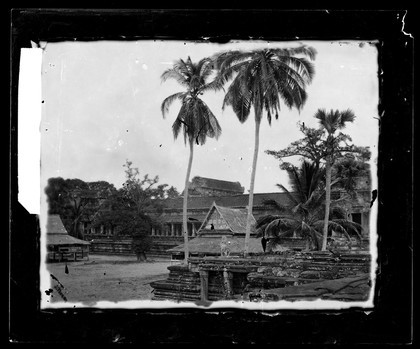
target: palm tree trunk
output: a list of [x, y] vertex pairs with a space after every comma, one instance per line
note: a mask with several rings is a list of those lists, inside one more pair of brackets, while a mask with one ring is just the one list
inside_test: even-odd
[[189, 255], [188, 236], [187, 213], [188, 192], [189, 186], [189, 180], [191, 171], [193, 156], [193, 147], [194, 145], [193, 140], [190, 140], [190, 153], [187, 171], [185, 183], [185, 185], [183, 203], [183, 224], [184, 246], [184, 263], [187, 264]]
[[249, 244], [251, 228], [253, 204], [254, 188], [257, 162], [259, 147], [259, 134], [261, 119], [256, 118], [255, 129], [255, 140], [253, 160], [250, 185], [249, 194], [248, 210], [247, 214], [246, 231], [245, 238], [244, 255], [245, 257], [249, 254]]
[[326, 166], [326, 188], [325, 209], [324, 223], [323, 230], [323, 238], [321, 250], [324, 251], [326, 250], [327, 244], [328, 229], [330, 205], [331, 199], [331, 171], [332, 171], [330, 159], [328, 158], [327, 157]]

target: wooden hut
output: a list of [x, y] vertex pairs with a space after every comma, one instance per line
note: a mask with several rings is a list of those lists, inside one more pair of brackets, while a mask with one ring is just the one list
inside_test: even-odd
[[[189, 241], [189, 252], [191, 256], [215, 256], [219, 255], [232, 256], [239, 256], [243, 254], [245, 241], [245, 237], [247, 214], [247, 210], [220, 206], [213, 203], [197, 233], [197, 236]], [[252, 228], [249, 244], [249, 252], [250, 254], [263, 252], [261, 238], [256, 238], [255, 233]], [[173, 260], [182, 260], [184, 257], [184, 244], [168, 250], [171, 254]], [[252, 227], [255, 223], [255, 219], [252, 215]]]
[[54, 261], [75, 261], [89, 258], [89, 242], [70, 236], [65, 228], [59, 215], [48, 215], [46, 234], [47, 246], [47, 261], [53, 262]]

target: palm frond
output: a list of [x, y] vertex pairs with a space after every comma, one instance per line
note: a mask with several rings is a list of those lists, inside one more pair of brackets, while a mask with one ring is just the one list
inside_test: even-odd
[[309, 57], [311, 60], [315, 60], [317, 53], [316, 49], [312, 47], [304, 45], [301, 45], [301, 46], [293, 48], [278, 48], [270, 49], [271, 52], [277, 56], [288, 56], [301, 55]]
[[187, 101], [182, 104], [182, 105], [179, 111], [178, 115], [173, 124], [172, 127], [174, 138], [177, 139], [181, 131], [183, 131], [184, 139], [184, 143], [186, 144], [187, 143], [187, 139], [193, 135], [193, 124], [188, 116], [191, 114], [191, 103]]
[[215, 68], [219, 70], [223, 74], [230, 68], [246, 60], [248, 60], [252, 57], [253, 53], [246, 51], [235, 50], [233, 51], [227, 51], [214, 55]]
[[340, 120], [339, 129], [340, 129], [344, 128], [346, 123], [348, 122], [352, 122], [354, 121], [356, 117], [353, 111], [349, 109], [345, 110], [340, 113]]
[[360, 241], [362, 239], [362, 235], [363, 229], [361, 225], [355, 222], [345, 219], [334, 219], [333, 222], [341, 226], [349, 235], [353, 235], [357, 237]]
[[194, 117], [193, 119], [195, 124], [194, 129], [195, 138], [197, 143], [203, 145], [205, 142], [207, 137], [218, 139], [222, 131], [220, 126], [215, 116], [208, 107], [202, 100], [197, 98], [194, 103]]
[[182, 100], [185, 95], [186, 94], [182, 92], [178, 92], [164, 99], [164, 100], [161, 105], [161, 111], [164, 118], [169, 110], [170, 105], [177, 99], [178, 99]]
[[224, 88], [224, 84], [223, 79], [219, 78], [221, 77], [217, 75], [212, 81], [203, 85], [202, 86], [200, 89], [200, 93], [203, 93], [207, 91], [217, 91], [222, 90], [225, 92]]
[[173, 79], [177, 81], [180, 85], [187, 87], [189, 86], [189, 81], [186, 79], [188, 78], [176, 69], [174, 68], [169, 68], [171, 69], [167, 69], [161, 76], [162, 83], [168, 80], [169, 79]]
[[207, 57], [200, 60], [197, 65], [198, 75], [200, 77], [203, 85], [206, 80], [212, 73], [214, 70], [214, 62], [209, 58]]
[[296, 220], [292, 218], [280, 217], [266, 224], [264, 231], [264, 235], [268, 237], [281, 237], [294, 231], [296, 224]]
[[222, 107], [224, 109], [226, 105], [231, 105], [234, 112], [238, 118], [241, 123], [244, 123], [247, 119], [250, 113], [252, 102], [251, 98], [252, 98], [250, 91], [243, 86], [242, 81], [240, 76], [238, 75], [229, 87], [224, 99]]
[[271, 207], [279, 212], [284, 213], [291, 213], [290, 207], [287, 205], [280, 204], [279, 202], [273, 199], [266, 199], [262, 201], [262, 204], [266, 206], [270, 206]]
[[300, 203], [299, 202], [296, 198], [295, 195], [290, 192], [284, 185], [280, 184], [276, 184], [277, 187], [283, 190], [283, 191], [286, 195], [288, 199], [293, 205], [294, 206], [295, 206]]
[[266, 215], [261, 217], [256, 221], [255, 228], [258, 229], [265, 226], [273, 221], [281, 218], [283, 216], [277, 215]]
[[347, 122], [353, 122], [355, 118], [355, 114], [349, 109], [343, 111], [335, 110], [331, 110], [327, 113], [325, 109], [318, 109], [314, 116], [314, 117], [318, 119], [321, 126], [326, 129], [329, 134], [334, 134], [338, 130], [344, 128]]

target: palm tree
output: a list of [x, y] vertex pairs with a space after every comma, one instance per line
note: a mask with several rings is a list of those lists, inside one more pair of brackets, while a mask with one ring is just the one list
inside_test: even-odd
[[221, 128], [216, 118], [204, 101], [200, 97], [205, 91], [212, 90], [217, 90], [221, 87], [218, 81], [208, 82], [213, 70], [213, 63], [211, 59], [205, 58], [194, 64], [189, 57], [186, 61], [181, 59], [175, 62], [172, 68], [168, 69], [162, 74], [161, 78], [163, 82], [169, 79], [174, 79], [182, 86], [186, 88], [186, 91], [176, 93], [171, 95], [164, 100], [161, 105], [161, 111], [164, 118], [169, 110], [170, 105], [176, 100], [182, 101], [181, 107], [172, 127], [174, 138], [177, 139], [178, 135], [183, 131], [184, 143], [189, 145], [190, 152], [185, 182], [185, 186], [183, 198], [183, 219], [184, 251], [184, 261], [186, 264], [189, 255], [188, 242], [187, 208], [189, 181], [191, 170], [193, 157], [194, 143], [198, 145], [203, 145], [206, 141], [206, 137], [217, 138], [221, 135]]
[[355, 114], [349, 109], [344, 111], [334, 110], [328, 112], [324, 109], [318, 109], [314, 117], [318, 119], [321, 127], [327, 131], [328, 137], [327, 135], [326, 145], [327, 153], [325, 157], [325, 163], [326, 179], [325, 183], [326, 187], [325, 210], [323, 233], [322, 250], [326, 250], [327, 242], [327, 238], [329, 223], [328, 223], [331, 200], [331, 180], [332, 166], [335, 160], [335, 155], [338, 145], [338, 137], [336, 137], [336, 132], [344, 128], [348, 122], [353, 122], [355, 118]]
[[246, 52], [240, 51], [229, 51], [216, 55], [215, 60], [219, 72], [218, 79], [222, 85], [234, 77], [227, 91], [223, 103], [223, 109], [229, 104], [242, 124], [247, 120], [252, 106], [255, 118], [255, 141], [249, 195], [248, 210], [244, 251], [244, 255], [248, 256], [255, 178], [259, 147], [259, 132], [264, 109], [270, 126], [273, 114], [277, 120], [280, 109], [280, 100], [282, 100], [289, 109], [296, 107], [299, 111], [303, 106], [307, 98], [305, 88], [311, 82], [314, 75], [313, 65], [305, 58], [296, 57], [297, 55], [308, 56], [311, 60], [315, 59], [316, 53], [315, 49], [305, 46], [295, 48], [285, 49], [263, 49]]
[[[294, 236], [304, 237], [308, 243], [312, 243], [315, 249], [319, 250], [321, 246], [325, 209], [325, 190], [321, 187], [325, 173], [315, 164], [304, 160], [299, 169], [292, 165], [284, 167], [288, 174], [292, 191], [290, 191], [281, 184], [276, 185], [286, 193], [288, 200], [288, 204], [281, 204], [274, 200], [266, 200], [264, 203], [278, 210], [279, 214], [275, 215], [267, 215], [259, 218], [255, 227], [258, 236], [263, 236], [269, 239], [271, 246], [278, 244], [283, 237]], [[351, 242], [351, 235], [355, 235], [361, 242], [361, 226], [348, 220], [345, 210], [339, 207], [333, 207], [329, 213], [328, 230], [329, 236], [334, 231], [343, 233]]]

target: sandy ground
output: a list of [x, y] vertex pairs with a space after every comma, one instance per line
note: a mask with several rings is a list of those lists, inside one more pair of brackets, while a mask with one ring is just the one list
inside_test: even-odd
[[[169, 272], [167, 268], [170, 264], [170, 260], [164, 260], [150, 259], [146, 262], [137, 262], [135, 256], [116, 256], [90, 255], [89, 261], [51, 263], [47, 264], [48, 272], [54, 276], [51, 279], [51, 286], [54, 292], [50, 292], [49, 299], [50, 303], [67, 301], [76, 303], [81, 302], [91, 304], [100, 301], [106, 301], [117, 302], [135, 300], [151, 300], [153, 288], [149, 284], [154, 281], [164, 279], [168, 276]], [[68, 273], [66, 273], [66, 263], [67, 265]]]

